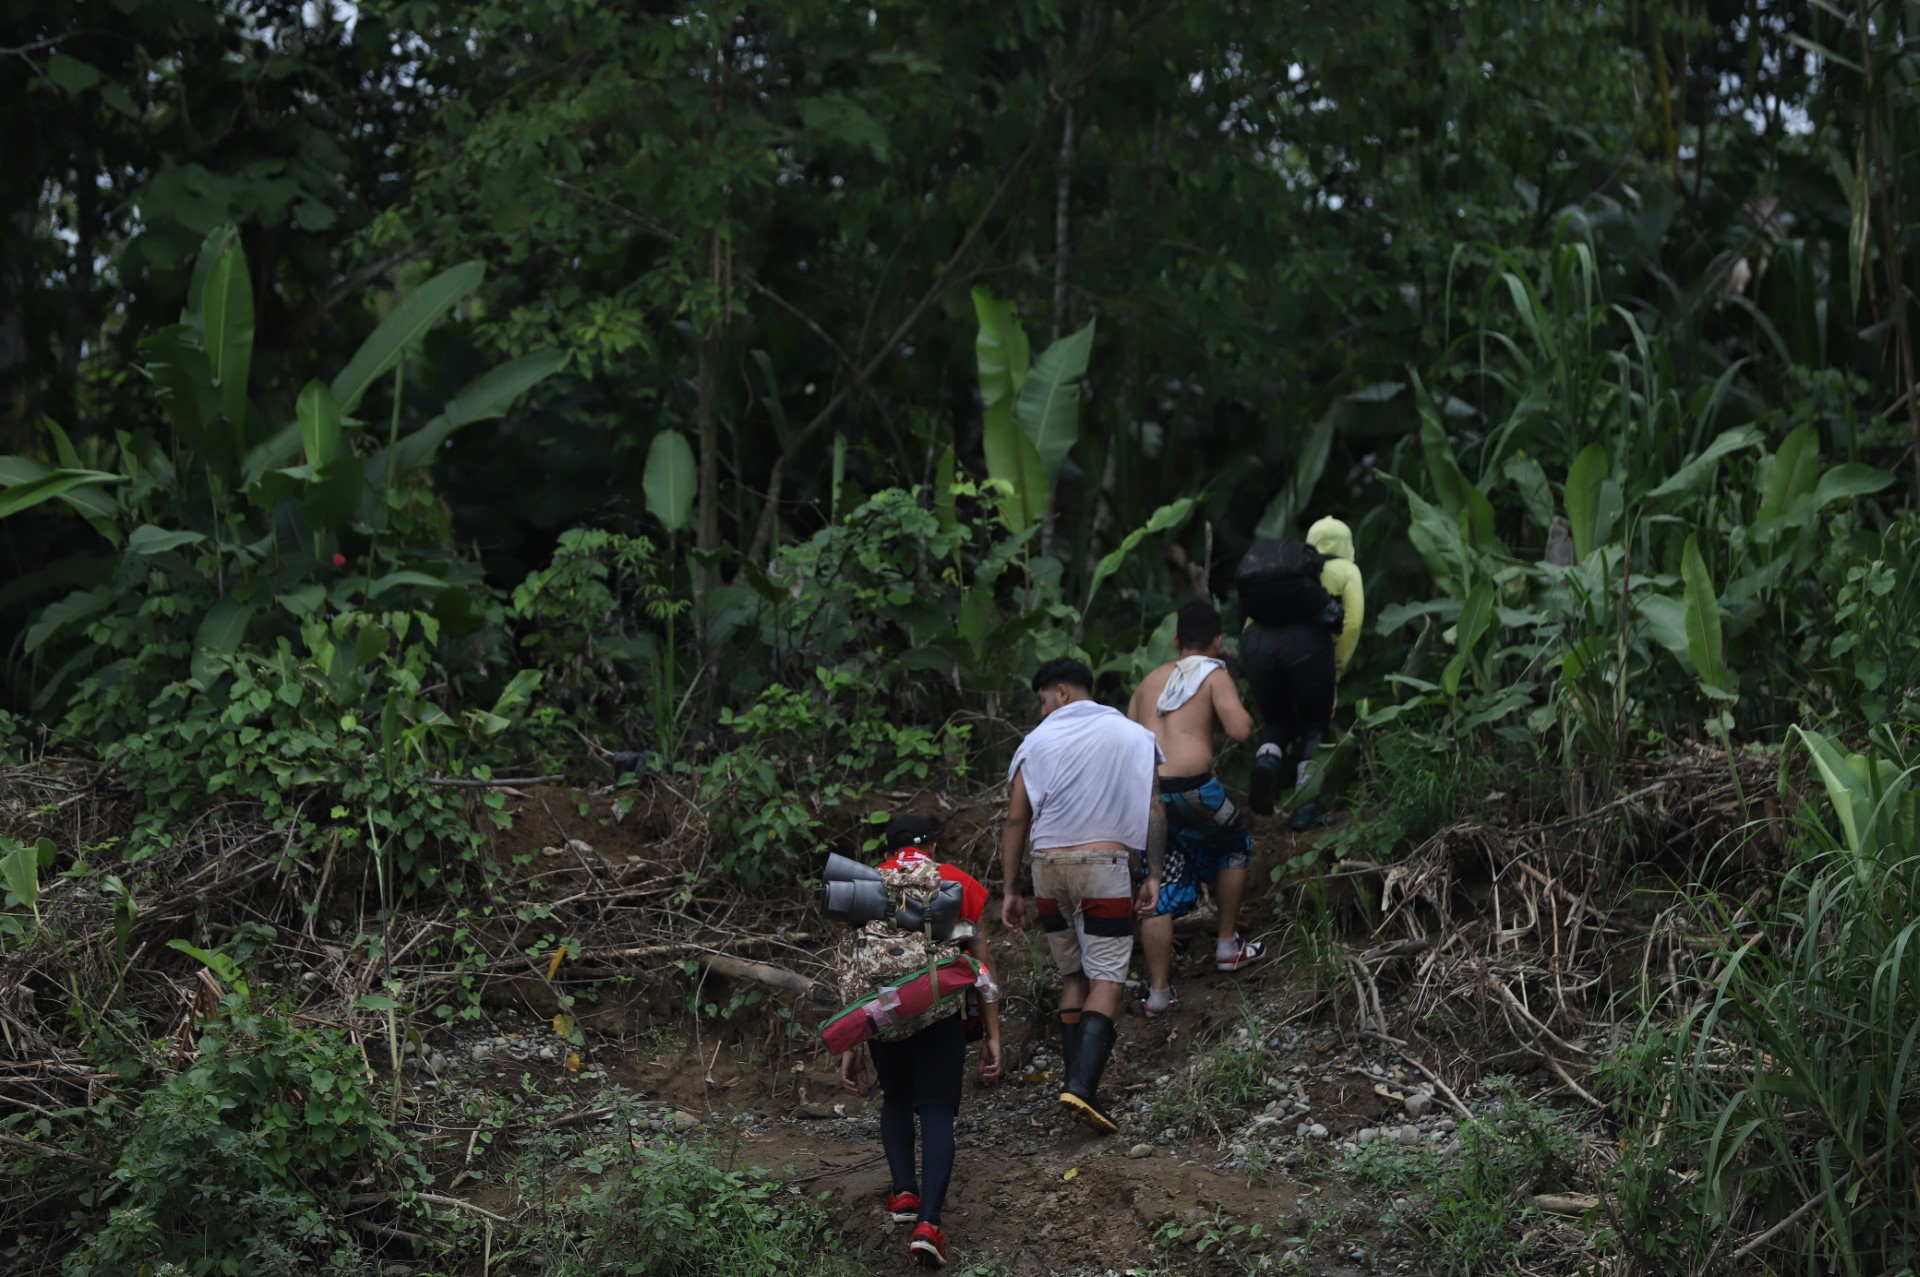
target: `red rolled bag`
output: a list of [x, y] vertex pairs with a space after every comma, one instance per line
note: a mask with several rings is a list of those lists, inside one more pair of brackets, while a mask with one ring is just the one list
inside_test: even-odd
[[853, 1003], [818, 1027], [824, 1045], [835, 1054], [842, 1053], [889, 1029], [915, 1027], [915, 1021], [931, 1022], [934, 1017], [928, 1014], [947, 1001], [958, 997], [979, 979], [979, 963], [967, 955], [956, 955], [919, 971], [897, 985], [885, 986]]

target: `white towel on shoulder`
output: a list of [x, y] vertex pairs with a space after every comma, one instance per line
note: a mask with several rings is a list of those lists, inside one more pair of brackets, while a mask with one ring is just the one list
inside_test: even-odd
[[1157, 701], [1157, 708], [1160, 713], [1171, 713], [1185, 705], [1199, 690], [1212, 671], [1224, 667], [1225, 662], [1221, 659], [1199, 655], [1190, 655], [1180, 659], [1169, 676]]

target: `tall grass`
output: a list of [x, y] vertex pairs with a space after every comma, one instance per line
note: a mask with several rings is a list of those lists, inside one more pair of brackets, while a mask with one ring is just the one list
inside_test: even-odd
[[1693, 1000], [1674, 1021], [1672, 1003], [1652, 1008], [1608, 1072], [1628, 1112], [1620, 1192], [1624, 1240], [1646, 1271], [1701, 1271], [1719, 1264], [1816, 1274], [1894, 1273], [1920, 1261], [1920, 948], [1920, 854], [1895, 831], [1911, 831], [1911, 769], [1869, 756], [1842, 757], [1824, 738], [1806, 734], [1841, 818], [1839, 831], [1809, 827], [1810, 858], [1784, 876], [1771, 911], [1744, 926], [1703, 907], [1696, 921], [1729, 939], [1708, 992], [1672, 994]]

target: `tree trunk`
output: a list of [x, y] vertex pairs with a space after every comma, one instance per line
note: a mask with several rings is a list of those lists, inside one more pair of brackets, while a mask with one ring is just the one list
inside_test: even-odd
[[1863, 64], [1869, 148], [1874, 163], [1861, 178], [1871, 184], [1863, 200], [1878, 198], [1883, 243], [1883, 260], [1888, 282], [1888, 303], [1892, 307], [1895, 381], [1902, 388], [1911, 430], [1915, 484], [1913, 500], [1920, 503], [1920, 390], [1916, 386], [1915, 354], [1909, 327], [1906, 282], [1899, 226], [1894, 215], [1895, 204], [1890, 193], [1898, 175], [1883, 145], [1875, 83], [1876, 68], [1872, 38], [1866, 36], [1863, 40]]
[[[1069, 101], [1064, 107], [1056, 189], [1056, 251], [1052, 340], [1057, 343], [1065, 332], [1068, 321], [1071, 190], [1075, 134], [1073, 104]], [[1049, 492], [1041, 529], [1039, 552], [1043, 555], [1052, 555], [1058, 504], [1058, 478]]]
[[1054, 277], [1052, 340], [1056, 342], [1066, 333], [1068, 315], [1071, 189], [1075, 139], [1075, 125], [1073, 105], [1069, 102], [1064, 108], [1056, 191], [1056, 259]]
[[[698, 388], [699, 477], [696, 549], [709, 552], [719, 546], [720, 500], [718, 475], [719, 427], [717, 403], [724, 331], [725, 299], [723, 288], [723, 232], [715, 230], [711, 239], [711, 272], [716, 291], [716, 312], [702, 328], [699, 347]], [[696, 593], [704, 598], [711, 574], [704, 565], [695, 573]]]
[[82, 429], [80, 384], [82, 376], [83, 354], [88, 344], [88, 323], [95, 285], [95, 231], [99, 194], [93, 182], [84, 180], [76, 185], [78, 239], [74, 256], [74, 275], [67, 301], [61, 356], [61, 391], [56, 419], [64, 428], [77, 435]]
[[6, 299], [0, 313], [0, 452], [24, 451], [27, 433], [23, 424], [34, 419], [31, 371], [26, 348], [26, 320], [31, 272], [28, 262], [33, 246], [34, 212], [30, 202], [14, 209], [6, 218], [7, 247], [0, 250], [0, 298]]

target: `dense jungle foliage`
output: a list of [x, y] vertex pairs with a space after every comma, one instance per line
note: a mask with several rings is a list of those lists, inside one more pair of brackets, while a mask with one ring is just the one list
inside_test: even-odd
[[[1112, 701], [1171, 650], [1172, 610], [1198, 593], [1233, 611], [1231, 567], [1256, 535], [1296, 535], [1323, 513], [1351, 523], [1375, 615], [1343, 688], [1330, 787], [1354, 815], [1313, 856], [1385, 860], [1497, 801], [1547, 824], [1616, 802], [1636, 764], [1704, 743], [1777, 761], [1779, 785], [1741, 800], [1797, 813], [1771, 886], [1753, 898], [1740, 839], [1684, 864], [1629, 839], [1595, 852], [1595, 881], [1622, 895], [1645, 887], [1721, 944], [1701, 985], [1646, 989], [1593, 1075], [1619, 1131], [1617, 1260], [1634, 1271], [1902, 1272], [1916, 1265], [1920, 1003], [1912, 728], [1920, 687], [1920, 440], [1914, 294], [1920, 268], [1920, 7], [1903, 0], [1359, 0], [708, 4], [0, 0], [0, 87], [14, 178], [0, 186], [0, 627], [7, 635], [0, 731], [12, 763], [73, 756], [106, 764], [131, 824], [97, 846], [7, 840], [0, 950], [28, 1003], [61, 1004], [77, 1059], [126, 1081], [65, 1106], [0, 1107], [8, 1230], [68, 1272], [362, 1270], [342, 1213], [356, 1169], [378, 1160], [412, 1191], [427, 1178], [345, 1029], [291, 1019], [253, 964], [272, 930], [143, 924], [205, 823], [239, 814], [273, 836], [275, 875], [366, 882], [365, 955], [391, 957], [384, 921], [430, 897], [480, 906], [492, 885], [459, 781], [512, 773], [671, 777], [707, 815], [715, 849], [698, 873], [767, 893], [791, 891], [825, 841], [858, 839], [865, 794], [905, 780], [966, 790], [997, 780], [1040, 660], [1085, 655]], [[221, 991], [187, 1060], [106, 992], [143, 949], [168, 948]], [[40, 911], [48, 883], [84, 881], [100, 915]], [[761, 1187], [733, 1178], [711, 1190], [761, 1222], [776, 1218]], [[388, 989], [355, 1004], [376, 1020], [437, 1013]], [[822, 1224], [803, 1211], [766, 1235], [806, 1255]], [[70, 955], [85, 947], [107, 976], [83, 994]]]

